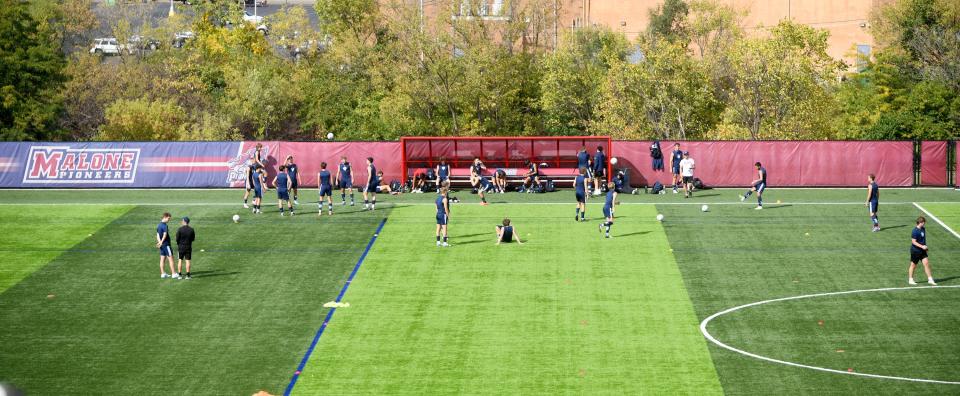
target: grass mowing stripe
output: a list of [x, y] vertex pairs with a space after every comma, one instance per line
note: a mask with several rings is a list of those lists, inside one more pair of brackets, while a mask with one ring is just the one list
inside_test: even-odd
[[960, 235], [945, 223], [937, 217], [931, 213], [915, 202], [912, 204], [936, 222], [940, 225], [947, 231], [960, 240]]
[[[290, 394], [307, 362], [315, 348], [327, 325], [332, 318], [337, 308], [334, 307], [329, 310], [323, 322], [317, 331], [307, 351], [304, 355], [283, 395]], [[384, 226], [387, 220], [385, 217], [380, 223], [370, 240], [343, 286], [340, 292], [334, 301], [338, 303], [340, 302], [360, 268], [363, 262]]]
[[[612, 240], [598, 234], [599, 210], [588, 208], [589, 223], [542, 223], [532, 219], [515, 221], [516, 232], [528, 243], [494, 246], [494, 219], [553, 216], [559, 210], [553, 206], [517, 205], [456, 205], [452, 208], [450, 249], [434, 247], [433, 226], [420, 220], [434, 218], [434, 209], [420, 206], [396, 208], [345, 297], [352, 307], [337, 314], [338, 322], [327, 330], [297, 385], [295, 394], [551, 394], [658, 393], [718, 394], [722, 391], [695, 316], [661, 226], [651, 219], [657, 214], [652, 206], [619, 207]], [[573, 204], [562, 210], [573, 216]]]

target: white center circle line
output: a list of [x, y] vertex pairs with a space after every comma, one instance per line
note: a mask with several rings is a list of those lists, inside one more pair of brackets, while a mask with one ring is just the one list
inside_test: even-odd
[[715, 318], [743, 309], [766, 304], [785, 301], [821, 297], [863, 293], [897, 291], [920, 290], [943, 290], [953, 288], [960, 288], [960, 285], [945, 286], [897, 287], [832, 292], [804, 295], [759, 301], [730, 308], [713, 314], [703, 320], [700, 324], [700, 330], [704, 337], [714, 344], [723, 348], [746, 356], [765, 361], [784, 365], [838, 374], [859, 376], [872, 378], [937, 384], [960, 385], [960, 381], [951, 381], [890, 376], [839, 370], [796, 363], [772, 358], [756, 354], [730, 346], [718, 340], [709, 333], [707, 329], [708, 324]]

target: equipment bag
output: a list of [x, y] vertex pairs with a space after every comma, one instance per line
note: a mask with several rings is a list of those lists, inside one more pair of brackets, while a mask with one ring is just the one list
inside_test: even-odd
[[693, 185], [695, 189], [700, 190], [704, 189], [704, 185], [700, 178], [694, 178], [693, 181]]
[[545, 184], [545, 192], [555, 192], [556, 190], [553, 180], [549, 179], [548, 179], [544, 182]]
[[391, 191], [401, 191], [401, 183], [397, 180], [395, 179], [391, 181], [390, 184]]
[[652, 194], [658, 194], [662, 191], [664, 187], [662, 183], [658, 181], [656, 181], [653, 185], [651, 191]]

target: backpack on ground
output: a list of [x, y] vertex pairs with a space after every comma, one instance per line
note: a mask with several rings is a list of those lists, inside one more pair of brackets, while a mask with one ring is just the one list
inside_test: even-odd
[[663, 192], [664, 187], [662, 183], [658, 181], [656, 181], [653, 185], [651, 189], [651, 193], [654, 194], [659, 194], [662, 190]]
[[401, 183], [397, 180], [395, 179], [391, 181], [389, 185], [391, 189], [391, 191], [401, 191]]
[[703, 190], [705, 187], [701, 179], [698, 178], [694, 178], [693, 181], [693, 185], [695, 189], [699, 190]]
[[556, 190], [553, 180], [549, 179], [548, 179], [544, 182], [545, 186], [544, 188], [545, 192], [555, 192]]

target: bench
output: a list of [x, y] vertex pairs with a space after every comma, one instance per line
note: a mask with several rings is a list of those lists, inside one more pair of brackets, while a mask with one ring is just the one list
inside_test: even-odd
[[[569, 187], [577, 177], [578, 168], [554, 168], [544, 167], [539, 169], [540, 177], [541, 182], [547, 179], [552, 180], [557, 187]], [[522, 184], [529, 169], [525, 167], [523, 168], [487, 168], [483, 175], [492, 179], [497, 169], [502, 169], [506, 174], [508, 185], [513, 184]], [[466, 186], [470, 185], [470, 168], [451, 168], [450, 181], [451, 186], [461, 185]], [[412, 175], [419, 173], [426, 173], [428, 168], [411, 168], [410, 170]], [[427, 183], [432, 183], [434, 180], [427, 180]]]

